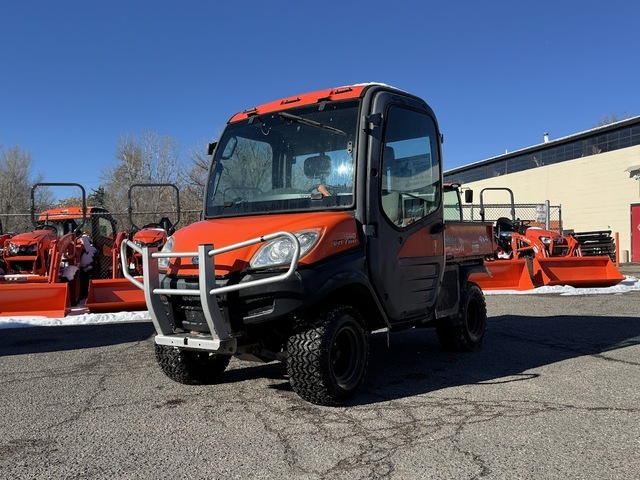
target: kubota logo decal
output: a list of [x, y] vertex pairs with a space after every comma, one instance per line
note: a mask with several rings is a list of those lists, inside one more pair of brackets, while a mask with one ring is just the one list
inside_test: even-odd
[[339, 246], [356, 244], [357, 243], [357, 239], [355, 235], [351, 235], [341, 239], [337, 239], [333, 240], [332, 245], [332, 246], [336, 247]]

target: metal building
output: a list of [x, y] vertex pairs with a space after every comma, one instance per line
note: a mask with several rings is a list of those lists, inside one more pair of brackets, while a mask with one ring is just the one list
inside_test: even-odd
[[[619, 249], [622, 261], [640, 262], [640, 115], [557, 139], [549, 140], [548, 134], [544, 134], [543, 143], [444, 172], [445, 182], [458, 182], [479, 192], [484, 188], [509, 187], [514, 193], [516, 203], [543, 203], [548, 200], [555, 205], [561, 205], [564, 230], [581, 231], [609, 230], [619, 234]], [[500, 198], [496, 202], [505, 202], [507, 198]]]

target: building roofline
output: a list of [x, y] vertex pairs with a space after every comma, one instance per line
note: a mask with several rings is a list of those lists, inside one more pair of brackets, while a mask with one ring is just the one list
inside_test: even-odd
[[519, 156], [523, 154], [551, 147], [581, 139], [582, 138], [593, 136], [594, 133], [604, 133], [627, 125], [631, 125], [636, 123], [640, 123], [640, 116], [635, 116], [629, 118], [580, 132], [531, 146], [496, 156], [466, 165], [458, 167], [445, 171], [444, 174], [447, 175], [456, 173], [480, 166], [486, 165], [513, 157]]

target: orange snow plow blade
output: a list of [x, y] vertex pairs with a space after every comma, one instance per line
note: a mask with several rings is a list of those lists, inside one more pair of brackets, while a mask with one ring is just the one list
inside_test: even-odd
[[91, 280], [88, 295], [85, 305], [92, 313], [98, 313], [147, 310], [146, 304], [143, 291], [135, 286], [129, 281], [125, 279], [103, 279], [99, 280]]
[[63, 318], [71, 309], [67, 283], [22, 283], [20, 284], [4, 284], [0, 285], [0, 316], [8, 317], [13, 316], [43, 316], [53, 318]]
[[495, 260], [497, 261], [485, 262], [485, 265], [491, 274], [489, 275], [482, 273], [474, 273], [470, 275], [469, 280], [479, 285], [482, 290], [529, 290], [534, 288], [528, 269], [527, 264], [525, 260]]
[[540, 266], [536, 269], [535, 284], [550, 285], [566, 285], [585, 288], [607, 287], [615, 285], [626, 278], [617, 270], [614, 264], [608, 256], [587, 256], [585, 257], [550, 257], [533, 260]]

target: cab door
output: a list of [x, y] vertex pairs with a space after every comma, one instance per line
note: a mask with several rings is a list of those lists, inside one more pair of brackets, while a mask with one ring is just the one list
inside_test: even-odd
[[394, 324], [428, 316], [435, 308], [438, 289], [444, 270], [444, 231], [442, 199], [442, 175], [440, 157], [440, 136], [433, 111], [423, 102], [386, 92], [378, 95], [373, 102], [372, 118], [381, 118], [378, 136], [372, 135], [369, 145], [368, 223], [371, 227], [367, 244], [369, 275], [390, 321]]

